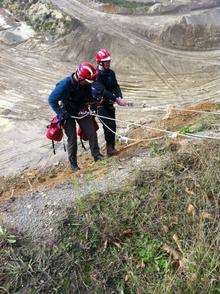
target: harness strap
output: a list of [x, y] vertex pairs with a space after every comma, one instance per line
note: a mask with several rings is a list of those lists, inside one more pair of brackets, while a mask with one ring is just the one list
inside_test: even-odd
[[63, 143], [64, 152], [66, 152], [66, 146], [64, 142]]
[[54, 141], [52, 139], [52, 145], [54, 156], [56, 154]]
[[80, 139], [82, 147], [86, 152], [87, 150], [82, 139]]

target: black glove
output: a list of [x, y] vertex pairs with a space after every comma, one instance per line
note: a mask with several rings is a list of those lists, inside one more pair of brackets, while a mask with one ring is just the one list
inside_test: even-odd
[[61, 126], [65, 125], [67, 119], [69, 119], [71, 117], [69, 113], [67, 111], [63, 111], [60, 115], [58, 115], [59, 122]]

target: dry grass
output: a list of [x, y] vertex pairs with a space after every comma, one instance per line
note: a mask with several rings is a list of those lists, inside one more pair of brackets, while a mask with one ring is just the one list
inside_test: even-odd
[[92, 195], [84, 199], [80, 199], [69, 212], [69, 216], [60, 226], [60, 235], [56, 243], [49, 246], [35, 245], [18, 237], [16, 242], [9, 243], [12, 238], [5, 230], [1, 235], [1, 262], [0, 282], [6, 291], [29, 293], [33, 288], [38, 293], [218, 293], [218, 285], [219, 260], [218, 251], [219, 232], [218, 219], [218, 203], [220, 187], [219, 171], [220, 167], [220, 153], [219, 144], [205, 144], [192, 146], [185, 151], [174, 152], [168, 164], [163, 170], [155, 171], [143, 170], [137, 174], [136, 181], [121, 192], [105, 195]]

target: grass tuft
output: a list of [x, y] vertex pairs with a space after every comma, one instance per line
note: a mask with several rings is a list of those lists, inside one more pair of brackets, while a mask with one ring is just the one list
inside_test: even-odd
[[210, 115], [206, 116], [204, 116], [197, 121], [194, 125], [188, 125], [181, 127], [182, 128], [178, 131], [182, 134], [186, 134], [195, 133], [211, 129], [214, 127], [215, 120], [214, 116]]

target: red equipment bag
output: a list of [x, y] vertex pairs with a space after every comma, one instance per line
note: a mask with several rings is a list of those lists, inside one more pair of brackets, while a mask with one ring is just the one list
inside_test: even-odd
[[47, 126], [46, 133], [46, 137], [51, 140], [53, 141], [57, 141], [58, 142], [62, 140], [63, 136], [63, 131], [61, 127], [57, 116], [53, 117], [53, 118], [50, 124], [50, 125]]
[[[52, 120], [50, 124], [50, 125], [47, 126], [46, 133], [46, 137], [52, 141], [53, 153], [56, 154], [54, 145], [54, 141], [58, 142], [62, 140], [63, 136], [63, 131], [60, 124], [59, 120], [57, 116], [54, 116]], [[64, 149], [65, 151], [65, 148]]]

